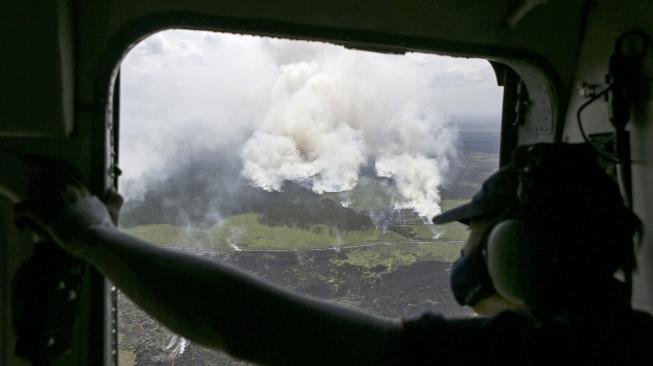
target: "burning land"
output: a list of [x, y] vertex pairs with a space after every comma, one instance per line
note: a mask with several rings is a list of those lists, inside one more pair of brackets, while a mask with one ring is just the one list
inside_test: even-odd
[[[450, 316], [470, 316], [469, 311], [456, 304], [449, 288], [449, 271], [452, 263], [458, 256], [467, 234], [465, 227], [457, 223], [436, 227], [427, 223], [413, 210], [394, 207], [392, 194], [387, 181], [363, 177], [361, 186], [347, 192], [318, 194], [300, 184], [286, 182], [283, 190], [267, 192], [244, 184], [236, 190], [232, 199], [223, 195], [208, 195], [211, 190], [203, 181], [178, 185], [168, 184], [145, 195], [142, 201], [128, 203], [125, 212], [123, 230], [148, 241], [232, 264], [261, 278], [301, 293], [333, 301], [387, 317], [411, 317], [426, 311], [432, 311]], [[119, 299], [120, 355], [124, 365], [247, 365], [224, 354], [203, 348], [169, 332], [121, 295]], [[459, 173], [460, 179], [456, 185], [443, 189], [444, 199], [441, 204], [444, 210], [463, 203], [471, 190], [477, 190], [484, 174], [491, 172], [497, 165], [496, 154], [468, 150]], [[210, 213], [210, 204], [220, 208], [220, 215]], [[166, 195], [173, 198], [175, 193], [183, 195], [184, 199], [165, 199]], [[208, 194], [201, 198], [192, 198], [196, 194]], [[200, 224], [189, 225], [192, 220]]]
[[[298, 292], [389, 317], [410, 317], [429, 310], [451, 316], [467, 316], [466, 310], [457, 306], [449, 289], [449, 270], [466, 237], [466, 227], [457, 223], [436, 227], [429, 223], [430, 217], [470, 199], [482, 182], [498, 165], [500, 89], [488, 61], [412, 53], [394, 55], [355, 51], [328, 44], [202, 32], [170, 31], [153, 35], [134, 47], [121, 65], [121, 163], [124, 173], [119, 186], [126, 199], [121, 218], [122, 230], [150, 242], [234, 265], [259, 277]], [[119, 346], [122, 365], [243, 365], [219, 353], [211, 352], [169, 333], [121, 295], [119, 299]]]

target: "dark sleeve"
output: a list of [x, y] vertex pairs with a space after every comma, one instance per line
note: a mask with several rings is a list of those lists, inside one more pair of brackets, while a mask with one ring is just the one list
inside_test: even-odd
[[487, 358], [487, 349], [488, 341], [485, 335], [488, 322], [488, 318], [446, 319], [439, 315], [427, 313], [418, 318], [404, 321], [406, 364], [415, 365], [468, 365], [473, 364], [478, 365], [483, 364]]
[[405, 338], [404, 353], [405, 364], [416, 365], [540, 365], [545, 366], [569, 364], [588, 365], [653, 365], [653, 358], [650, 346], [653, 335], [653, 320], [649, 315], [636, 317], [629, 323], [627, 316], [619, 315], [616, 324], [610, 322], [615, 316], [606, 315], [603, 322], [581, 322], [573, 327], [566, 318], [536, 313], [526, 310], [505, 311], [493, 317], [448, 320], [433, 314], [426, 314], [416, 319], [403, 322]]

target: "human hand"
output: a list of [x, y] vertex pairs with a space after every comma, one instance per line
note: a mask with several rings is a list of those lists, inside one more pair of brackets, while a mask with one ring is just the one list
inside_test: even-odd
[[45, 228], [50, 221], [63, 212], [66, 208], [91, 195], [71, 166], [64, 162], [35, 155], [27, 155], [22, 158], [28, 169], [28, 183], [26, 200], [15, 205], [15, 222], [18, 227], [26, 227], [41, 235], [47, 235]]
[[50, 237], [70, 253], [81, 256], [92, 244], [84, 237], [87, 230], [93, 226], [112, 226], [117, 224], [120, 209], [123, 201], [121, 196], [112, 190], [106, 193], [107, 207], [92, 195], [70, 167], [64, 163], [39, 157], [29, 157], [28, 164], [32, 169], [30, 175], [27, 200], [15, 205], [15, 219], [17, 226], [27, 227], [41, 236]]
[[112, 221], [114, 225], [118, 226], [120, 211], [124, 202], [124, 200], [122, 196], [111, 187], [106, 193], [104, 200], [105, 206], [106, 206]]

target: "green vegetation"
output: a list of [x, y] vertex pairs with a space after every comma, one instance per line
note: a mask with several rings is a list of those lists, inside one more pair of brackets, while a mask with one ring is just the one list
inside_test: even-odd
[[400, 225], [396, 227], [403, 229], [402, 232], [407, 230], [410, 234], [411, 239], [417, 241], [462, 241], [466, 240], [468, 232], [467, 228], [465, 225], [458, 223], [450, 223], [452, 224], [440, 225], [438, 226], [425, 224], [423, 225]]
[[343, 207], [341, 204], [330, 199], [326, 199], [314, 193], [308, 194], [304, 193], [293, 196], [288, 192], [283, 192], [290, 197], [277, 196], [275, 202], [261, 202], [260, 206], [248, 212], [257, 213], [259, 222], [268, 226], [279, 226], [298, 227], [304, 229], [309, 229], [313, 226], [323, 224], [341, 231], [363, 231], [374, 228], [374, 223], [366, 213]]
[[463, 243], [410, 243], [383, 245], [351, 249], [345, 252], [345, 259], [338, 258], [331, 261], [336, 265], [342, 265], [346, 264], [363, 268], [368, 276], [377, 276], [394, 270], [401, 266], [410, 265], [418, 261], [433, 260], [449, 262], [453, 262], [459, 255]]
[[221, 224], [209, 230], [211, 237], [218, 243], [223, 243], [228, 246], [234, 244], [243, 249], [300, 249], [327, 248], [338, 246], [351, 245], [357, 243], [369, 241], [396, 241], [404, 239], [395, 233], [383, 233], [375, 229], [346, 231], [340, 232], [322, 224], [309, 226], [305, 228], [286, 226], [270, 226], [262, 224], [256, 214], [250, 213], [230, 217]]
[[119, 352], [119, 360], [118, 364], [122, 366], [131, 366], [136, 365], [136, 354], [133, 352], [126, 350], [122, 350], [122, 348]]
[[[457, 222], [456, 222], [443, 225], [435, 226], [436, 230], [439, 230], [440, 235], [438, 239], [441, 240], [456, 240], [465, 241], [468, 235], [468, 231], [467, 226]], [[443, 211], [446, 211], [466, 203], [470, 200], [443, 200], [441, 204]]]
[[[391, 229], [401, 233], [408, 233], [405, 235], [416, 241], [465, 241], [468, 234], [467, 226], [457, 222], [441, 225], [421, 224], [413, 225], [398, 225], [391, 227]], [[468, 202], [468, 200], [447, 200], [442, 202], [442, 210], [445, 211]]]
[[210, 238], [206, 230], [167, 224], [153, 224], [149, 225], [142, 225], [122, 230], [132, 235], [146, 241], [162, 245], [179, 245], [183, 243], [191, 244], [196, 247], [212, 247]]
[[[186, 246], [207, 249], [234, 250], [236, 246], [241, 249], [299, 250], [339, 247], [348, 249], [342, 251], [343, 255], [333, 260], [333, 265], [348, 265], [361, 267], [372, 277], [418, 261], [434, 260], [451, 262], [457, 258], [467, 234], [466, 226], [459, 223], [453, 223], [441, 226], [427, 225], [401, 225], [401, 232], [410, 232], [410, 238], [391, 231], [384, 233], [375, 229], [363, 230], [341, 231], [323, 224], [297, 226], [281, 225], [270, 226], [261, 222], [260, 216], [254, 213], [248, 213], [229, 217], [220, 224], [208, 229], [191, 228], [165, 224], [136, 226], [125, 231], [144, 240], [163, 245]], [[460, 200], [443, 202], [443, 211], [467, 202]], [[356, 247], [374, 242], [378, 245]]]
[[442, 200], [441, 205], [442, 211], [446, 211], [451, 209], [469, 202], [471, 200]]
[[356, 210], [381, 209], [381, 208], [392, 207], [396, 199], [388, 188], [384, 183], [375, 181], [370, 181], [365, 184], [360, 184], [353, 189], [345, 192], [327, 193], [322, 194], [321, 197], [332, 200], [338, 203], [344, 202], [348, 203], [347, 207]]
[[165, 224], [138, 226], [124, 230], [130, 234], [147, 241], [162, 245], [185, 246], [207, 249], [224, 249], [238, 247], [242, 249], [304, 249], [327, 248], [354, 245], [358, 243], [374, 241], [381, 242], [392, 242], [405, 241], [406, 239], [395, 233], [391, 232], [383, 233], [375, 229], [365, 230], [339, 231], [325, 225], [311, 225], [306, 228], [302, 228], [286, 226], [269, 226], [261, 223], [257, 214], [249, 213], [230, 217], [221, 224], [209, 229], [203, 229], [183, 227]]

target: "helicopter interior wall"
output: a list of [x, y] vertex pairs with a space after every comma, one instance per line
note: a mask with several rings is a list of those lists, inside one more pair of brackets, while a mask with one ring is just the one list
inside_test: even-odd
[[0, 82], [3, 86], [0, 90], [0, 113], [2, 120], [0, 136], [51, 137], [64, 137], [73, 130], [74, 99], [74, 51], [72, 4], [69, 0], [55, 1], [12, 1], [4, 2], [0, 14], [0, 42], [3, 46], [3, 56], [0, 60]]
[[76, 22], [79, 30], [76, 40], [77, 73], [86, 77], [77, 79], [77, 101], [89, 106], [95, 106], [98, 102], [97, 97], [105, 94], [111, 73], [128, 48], [150, 33], [167, 28], [201, 28], [306, 39], [319, 39], [358, 48], [392, 52], [401, 52], [412, 49], [431, 50], [438, 53], [504, 59], [524, 59], [542, 69], [554, 84], [558, 94], [565, 95], [573, 76], [574, 61], [582, 31], [585, 2], [556, 1], [533, 8], [511, 26], [507, 25], [519, 11], [522, 2], [513, 0], [475, 1], [462, 3], [452, 0], [427, 2], [412, 0], [396, 3], [380, 4], [374, 1], [341, 2], [305, 2], [297, 0], [286, 0], [273, 6], [263, 6], [256, 0], [232, 2], [180, 1], [133, 1], [119, 0], [107, 2], [81, 2], [76, 4]]
[[[11, 325], [13, 311], [11, 297], [11, 281], [13, 275], [9, 276], [6, 274], [14, 274], [22, 262], [28, 259], [31, 253], [31, 238], [25, 233], [18, 234], [11, 221], [3, 218], [11, 218], [13, 215], [13, 206], [14, 202], [4, 195], [0, 195], [0, 216], [4, 219], [0, 221], [0, 265], [3, 273], [0, 277], [0, 301], [2, 305], [0, 308], [0, 337], [0, 364], [5, 365], [13, 365], [18, 366], [29, 365], [26, 361], [19, 358], [14, 354], [13, 350], [16, 340]], [[7, 245], [10, 243], [14, 245]]]
[[[650, 229], [653, 225], [653, 166], [653, 124], [653, 51], [650, 46], [642, 65], [642, 74], [637, 80], [639, 84], [634, 87], [635, 92], [631, 120], [628, 126], [631, 134], [631, 151], [633, 163], [633, 194], [634, 210], [642, 220], [645, 228], [642, 242], [638, 252], [638, 270], [634, 276], [633, 304], [639, 308], [653, 313], [653, 234]], [[581, 104], [586, 101], [579, 93], [583, 83], [605, 87], [605, 76], [608, 69], [609, 59], [614, 50], [614, 42], [623, 33], [637, 29], [653, 36], [653, 24], [650, 19], [653, 12], [653, 2], [648, 1], [634, 2], [626, 2], [615, 0], [593, 2], [588, 9], [585, 32], [578, 57], [577, 71], [572, 89], [577, 91], [571, 95], [563, 136], [563, 141], [582, 142], [576, 118], [576, 112]], [[608, 119], [610, 105], [604, 101], [598, 101], [585, 109], [582, 115], [583, 124], [588, 134], [592, 134], [612, 131], [612, 127]]]
[[15, 356], [12, 351], [16, 340], [11, 326], [13, 310], [12, 295], [12, 279], [21, 264], [30, 257], [32, 250], [32, 238], [28, 231], [22, 230], [17, 230], [13, 223], [13, 207], [25, 193], [25, 180], [27, 176], [24, 171], [24, 167], [15, 154], [5, 152], [0, 150], [0, 192], [0, 241], [0, 305], [0, 355], [0, 364], [21, 366], [28, 365], [25, 361]]

